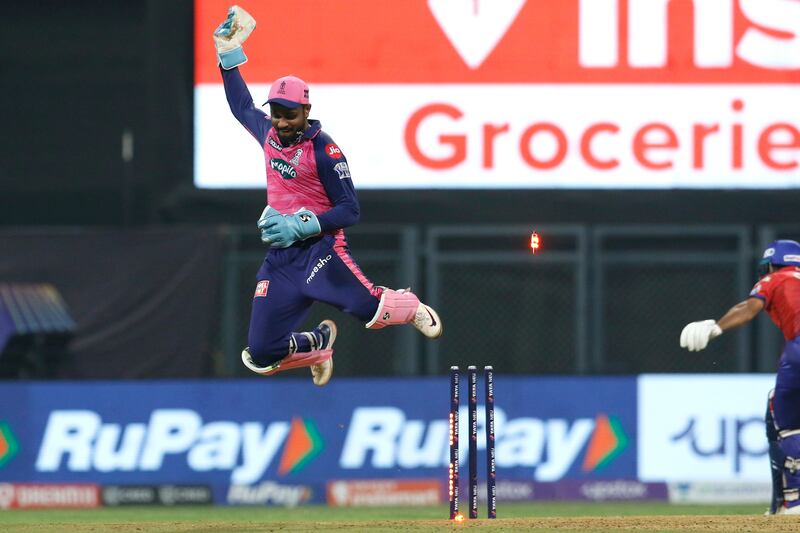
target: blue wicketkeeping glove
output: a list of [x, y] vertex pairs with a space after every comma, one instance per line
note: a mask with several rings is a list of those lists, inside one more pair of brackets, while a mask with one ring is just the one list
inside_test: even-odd
[[228, 9], [228, 14], [226, 19], [215, 31], [213, 36], [219, 62], [225, 70], [230, 70], [246, 62], [247, 58], [242, 48], [242, 44], [256, 27], [256, 23], [252, 16], [240, 7], [234, 5]]
[[274, 248], [286, 248], [297, 242], [321, 233], [321, 227], [316, 215], [303, 207], [291, 215], [283, 215], [268, 205], [264, 210], [258, 222], [258, 227], [261, 231], [261, 240]]

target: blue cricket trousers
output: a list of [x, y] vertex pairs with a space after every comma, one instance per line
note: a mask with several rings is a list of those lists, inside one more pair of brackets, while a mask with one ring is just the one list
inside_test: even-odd
[[780, 360], [777, 374], [774, 401], [774, 411], [775, 421], [779, 429], [784, 430], [800, 429], [800, 336], [786, 342]]
[[306, 240], [284, 249], [274, 248], [269, 249], [257, 275], [257, 288], [253, 299], [248, 338], [248, 345], [254, 361], [258, 364], [264, 366], [274, 363], [287, 355], [289, 350], [289, 338], [305, 319], [313, 302], [317, 301], [329, 304], [367, 323], [376, 313], [379, 302], [374, 286], [361, 271], [351, 256], [344, 235], [327, 235]]

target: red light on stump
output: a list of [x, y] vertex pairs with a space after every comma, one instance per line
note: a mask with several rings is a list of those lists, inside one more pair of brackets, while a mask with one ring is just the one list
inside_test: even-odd
[[531, 235], [530, 240], [530, 245], [531, 251], [534, 255], [537, 251], [539, 251], [540, 245], [540, 237], [538, 233], [534, 231]]

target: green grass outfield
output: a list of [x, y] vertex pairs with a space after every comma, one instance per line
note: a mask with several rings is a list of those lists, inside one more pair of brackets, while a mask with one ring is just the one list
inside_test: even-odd
[[324, 531], [328, 530], [371, 531], [449, 531], [459, 529], [480, 529], [495, 531], [518, 531], [524, 529], [566, 532], [593, 532], [623, 530], [672, 532], [687, 531], [724, 531], [749, 532], [800, 531], [800, 517], [763, 517], [764, 505], [729, 506], [674, 505], [659, 503], [594, 503], [559, 502], [555, 503], [501, 504], [497, 520], [474, 520], [456, 524], [447, 520], [447, 507], [335, 508], [312, 506], [294, 508], [236, 507], [130, 507], [83, 510], [14, 510], [0, 511], [0, 531], [29, 533], [63, 531], [90, 532], [173, 532]]

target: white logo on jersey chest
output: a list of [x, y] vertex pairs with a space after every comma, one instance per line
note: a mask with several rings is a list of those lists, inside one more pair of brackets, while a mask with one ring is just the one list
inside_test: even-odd
[[291, 164], [295, 165], [299, 165], [300, 161], [300, 157], [301, 157], [303, 153], [303, 149], [299, 148], [292, 159], [290, 161]]

